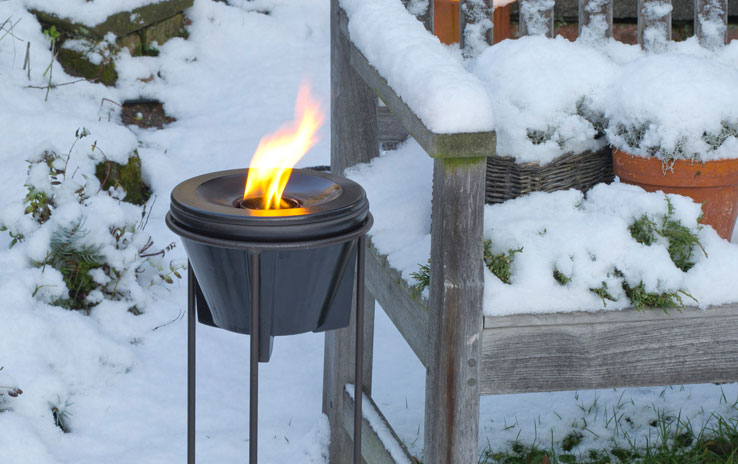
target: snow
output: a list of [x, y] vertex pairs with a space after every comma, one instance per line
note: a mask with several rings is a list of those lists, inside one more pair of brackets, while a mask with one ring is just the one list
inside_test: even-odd
[[520, 3], [520, 8], [521, 22], [525, 23], [529, 35], [541, 35], [545, 36], [549, 31], [549, 20], [551, 17], [549, 12], [553, 10], [554, 4], [554, 0], [525, 0]]
[[[407, 458], [405, 453], [399, 445], [377, 410], [369, 403], [362, 404], [362, 415], [368, 422], [370, 426], [395, 462], [397, 464], [412, 464]], [[351, 398], [355, 400], [355, 384], [347, 384], [345, 388]]]
[[[656, 156], [660, 158], [696, 158], [704, 161], [738, 157], [738, 69], [735, 58], [738, 42], [713, 51], [700, 47], [695, 38], [679, 43], [671, 43], [663, 53], [643, 53], [639, 47], [595, 39], [594, 33], [573, 43], [561, 37], [547, 39], [541, 36], [530, 36], [514, 41], [508, 40], [489, 48], [475, 59], [468, 62], [468, 69], [482, 79], [494, 104], [498, 137], [497, 154], [515, 157], [517, 162], [535, 162], [544, 165], [565, 154], [595, 150], [607, 143], [639, 156]], [[716, 147], [707, 142], [716, 139], [722, 143]], [[605, 131], [605, 137], [597, 139], [601, 131]]]
[[[307, 77], [321, 101], [329, 102], [329, 5], [324, 0], [194, 1], [189, 40], [173, 39], [161, 46], [159, 57], [116, 57], [120, 78], [116, 88], [82, 82], [54, 88], [45, 102], [45, 90], [27, 87], [47, 85], [43, 73], [52, 58], [39, 24], [24, 6], [39, 4], [93, 25], [109, 12], [137, 5], [134, 0], [117, 2], [70, 0], [0, 0], [0, 19], [13, 18], [14, 35], [0, 39], [0, 125], [5, 136], [0, 144], [0, 220], [26, 235], [26, 240], [8, 250], [12, 237], [0, 233], [0, 385], [22, 388], [19, 397], [0, 396], [0, 461], [4, 464], [108, 464], [184, 462], [186, 434], [186, 285], [181, 281], [139, 290], [142, 314], [134, 317], [125, 301], [102, 300], [88, 315], [49, 305], [65, 291], [58, 271], [31, 267], [28, 258], [43, 258], [51, 238], [50, 227], [40, 227], [22, 210], [26, 182], [53, 191], [42, 168], [34, 168], [29, 181], [27, 160], [38, 161], [43, 151], [72, 152], [69, 171], [87, 172], [101, 154], [91, 148], [93, 142], [111, 160], [124, 162], [135, 148], [142, 159], [144, 178], [156, 195], [146, 231], [159, 247], [178, 239], [163, 225], [169, 191], [180, 181], [206, 171], [245, 167], [260, 138], [291, 119], [299, 83]], [[585, 417], [598, 438], [584, 431], [587, 447], [600, 448], [625, 440], [604, 423], [604, 411], [615, 407], [633, 418], [632, 432], [642, 444], [654, 415], [652, 404], [701, 423], [712, 412], [735, 415], [730, 406], [738, 394], [737, 384], [512, 395], [482, 398], [480, 446], [506, 447], [516, 437], [527, 444], [551, 435], [558, 440]], [[271, 362], [260, 366], [260, 463], [325, 463], [330, 434], [327, 418], [321, 413], [323, 335], [308, 334], [277, 338]], [[248, 337], [198, 325], [197, 428], [198, 463], [241, 463], [248, 450]], [[364, 177], [376, 221], [373, 239], [405, 275], [427, 259], [430, 243], [429, 228], [432, 161], [412, 141], [355, 175]], [[425, 371], [381, 309], [377, 310], [373, 397], [402, 439], [417, 455], [421, 454]], [[98, 231], [112, 224], [130, 221], [142, 210], [117, 203], [121, 192], [97, 192], [90, 180], [91, 199], [85, 207], [69, 201], [54, 211], [54, 221], [68, 224], [89, 208], [86, 226]], [[117, 102], [140, 97], [159, 98], [176, 121], [159, 130], [121, 126]], [[689, 271], [690, 279], [726, 283], [735, 260], [733, 244], [713, 242], [708, 228], [700, 232], [710, 256]], [[329, 163], [329, 132], [327, 123], [320, 132], [322, 139], [302, 160], [301, 167]], [[620, 205], [612, 213], [614, 222], [643, 200], [643, 207], [663, 211], [663, 199], [633, 195], [631, 204]], [[605, 54], [619, 66], [641, 56], [634, 48], [609, 45]], [[607, 189], [584, 212], [557, 206], [572, 217], [605, 213]], [[63, 433], [53, 422], [50, 404], [68, 411], [70, 433]], [[487, 90], [476, 81], [474, 108], [490, 107]], [[731, 67], [738, 53], [734, 45], [714, 56], [716, 61]], [[428, 44], [447, 64], [457, 59], [452, 49]], [[25, 41], [31, 42], [30, 82], [23, 67]], [[694, 206], [681, 201], [677, 210], [685, 219], [694, 215]], [[74, 81], [54, 63], [54, 83]], [[80, 126], [92, 133], [71, 149]], [[184, 250], [177, 246], [167, 258], [184, 261]], [[108, 232], [86, 237], [104, 245]], [[110, 258], [129, 259], [128, 255], [111, 252]], [[725, 285], [725, 293], [715, 298], [730, 298], [730, 285]], [[574, 201], [575, 195], [564, 192], [559, 198]], [[106, 276], [96, 272], [93, 277], [104, 284]], [[569, 100], [554, 108], [565, 112]], [[403, 234], [389, 234], [401, 225]], [[408, 189], [419, 194], [405, 198]]]
[[[586, 105], [594, 110], [602, 107], [601, 101], [618, 67], [601, 52], [581, 42], [573, 43], [561, 37], [552, 40], [541, 36], [529, 36], [516, 40], [507, 40], [486, 50], [471, 65], [471, 71], [483, 80], [489, 92], [498, 116], [495, 128], [498, 136], [497, 154], [504, 156], [514, 156], [517, 162], [537, 162], [545, 164], [566, 153], [579, 153], [600, 148], [606, 143], [604, 139], [595, 140], [596, 130], [583, 112], [578, 110], [578, 105], [586, 96]], [[528, 135], [531, 130], [546, 134], [545, 141], [534, 141]]]
[[703, 40], [703, 44], [706, 48], [715, 49], [724, 45], [727, 29], [724, 19], [726, 15], [721, 1], [711, 0], [704, 4], [703, 9], [697, 15], [697, 21], [701, 30]]
[[[483, 314], [490, 316], [524, 313], [540, 313], [621, 309], [631, 306], [621, 287], [623, 280], [633, 287], [642, 282], [648, 292], [660, 293], [686, 291], [696, 302], [684, 294], [684, 303], [704, 307], [738, 301], [738, 288], [734, 284], [738, 271], [738, 245], [727, 243], [710, 226], [696, 227], [701, 208], [689, 198], [661, 193], [648, 193], [638, 187], [616, 182], [610, 185], [599, 184], [585, 196], [575, 189], [550, 193], [537, 192], [498, 204], [485, 206], [484, 238], [492, 241], [492, 252], [497, 254], [520, 248], [511, 267], [511, 284], [504, 283], [485, 268]], [[366, 188], [375, 222], [370, 235], [379, 252], [387, 256], [389, 265], [398, 270], [410, 285], [417, 283], [411, 276], [430, 257], [430, 226], [433, 162], [413, 140], [392, 151], [349, 171], [348, 175]], [[674, 208], [674, 217], [696, 233], [708, 256], [697, 250], [694, 255], [695, 267], [684, 273], [670, 259], [665, 239], [649, 246], [635, 242], [628, 227], [645, 214], [659, 224], [667, 211], [667, 196]], [[608, 301], [604, 309], [602, 299], [589, 290], [601, 286], [604, 281], [615, 301]], [[571, 278], [571, 282], [562, 286], [553, 277], [554, 268]], [[402, 222], [402, 233], [398, 233], [396, 225]]]
[[586, 42], [596, 42], [606, 40], [606, 35], [609, 25], [606, 12], [609, 4], [608, 0], [593, 0], [586, 3], [584, 7], [585, 12], [589, 15], [589, 22], [585, 25], [581, 27], [580, 33], [581, 41]]
[[[479, 79], [468, 73], [454, 55], [451, 48], [442, 45], [438, 39], [428, 33], [420, 22], [405, 9], [399, 0], [382, 0], [367, 2], [356, 0], [340, 0], [349, 17], [349, 32], [353, 42], [391, 87], [433, 133], [471, 132], [492, 130], [494, 121], [491, 101]], [[377, 24], [382, 24], [382, 34], [377, 34]]]

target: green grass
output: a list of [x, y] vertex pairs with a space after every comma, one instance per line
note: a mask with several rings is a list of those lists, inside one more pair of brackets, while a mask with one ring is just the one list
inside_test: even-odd
[[675, 432], [670, 432], [666, 426], [662, 432], [660, 427], [668, 425], [664, 422], [657, 422], [654, 427], [667, 437], [665, 444], [652, 445], [642, 448], [632, 447], [628, 448], [616, 447], [605, 450], [589, 450], [585, 452], [563, 451], [566, 441], [577, 436], [573, 432], [565, 438], [561, 446], [545, 447], [525, 445], [519, 442], [512, 442], [508, 449], [500, 450], [485, 449], [480, 457], [479, 464], [631, 464], [738, 464], [738, 433], [735, 422], [719, 419], [716, 425], [696, 436], [688, 427], [677, 428]]
[[583, 434], [576, 427], [558, 443], [553, 442], [546, 445], [532, 444], [524, 444], [519, 441], [512, 441], [506, 449], [494, 450], [488, 446], [482, 453], [478, 464], [726, 464], [738, 464], [738, 418], [727, 418], [714, 415], [712, 424], [696, 432], [689, 422], [656, 410], [656, 418], [648, 424], [654, 432], [655, 439], [638, 446], [629, 439], [626, 432], [622, 429], [616, 434], [631, 444], [626, 447], [614, 445], [608, 449], [577, 450], [578, 445], [582, 442]]

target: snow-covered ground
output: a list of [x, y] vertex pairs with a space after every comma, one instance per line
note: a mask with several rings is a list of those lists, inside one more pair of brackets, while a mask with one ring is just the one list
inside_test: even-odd
[[[22, 8], [31, 0], [0, 0], [0, 22], [11, 17], [14, 32], [0, 40], [0, 210], [5, 218], [24, 197], [27, 163], [44, 147], [53, 146], [64, 152], [74, 143], [76, 130], [84, 126], [92, 133], [73, 150], [70, 165], [84, 165], [92, 141], [111, 158], [122, 159], [136, 146], [143, 162], [144, 177], [158, 196], [146, 229], [159, 247], [178, 239], [163, 225], [170, 191], [178, 182], [202, 172], [246, 166], [260, 138], [292, 118], [294, 99], [301, 81], [309, 80], [320, 101], [329, 102], [329, 4], [323, 0], [196, 1], [187, 14], [192, 21], [189, 40], [174, 39], [161, 46], [159, 57], [119, 57], [120, 80], [116, 88], [82, 82], [53, 89], [45, 103], [43, 90], [26, 87], [46, 85], [43, 73], [51, 57], [37, 21]], [[7, 250], [11, 237], [1, 234], [0, 245], [0, 385], [22, 388], [20, 397], [0, 399], [0, 434], [0, 461], [4, 464], [183, 463], [185, 455], [186, 377], [185, 282], [154, 287], [142, 315], [134, 317], [121, 302], [102, 302], [90, 314], [53, 307], [32, 296], [40, 280], [39, 269], [28, 265], [29, 248], [26, 242]], [[695, 419], [696, 425], [713, 411], [735, 416], [734, 401], [738, 396], [737, 385], [593, 391], [482, 398], [480, 445], [500, 448], [513, 439], [546, 444], [550, 437], [558, 441], [586, 418], [592, 433], [584, 432], [587, 446], [606, 447], [617, 434], [602, 418], [612, 408], [632, 418], [629, 434], [641, 442], [653, 432], [646, 424], [656, 416], [655, 408]], [[260, 463], [324, 463], [329, 436], [327, 420], [321, 413], [323, 335], [310, 334], [276, 339], [272, 361], [261, 367]], [[248, 451], [248, 337], [198, 326], [198, 463], [242, 463]], [[403, 439], [416, 454], [422, 446], [424, 370], [383, 313], [377, 312], [373, 396]], [[157, 97], [177, 120], [161, 131], [121, 127], [115, 106], [105, 102], [142, 97]], [[321, 131], [322, 139], [301, 162], [302, 167], [329, 163], [328, 124]], [[53, 423], [52, 406], [67, 412], [69, 433], [64, 433]], [[31, 42], [31, 78], [22, 70], [26, 40]], [[55, 65], [54, 83], [74, 80]], [[184, 261], [184, 250], [178, 246], [167, 257]], [[429, 219], [420, 216], [401, 220], [422, 224]], [[47, 4], [62, 5], [66, 0], [48, 0]], [[90, 7], [77, 0], [73, 8]]]

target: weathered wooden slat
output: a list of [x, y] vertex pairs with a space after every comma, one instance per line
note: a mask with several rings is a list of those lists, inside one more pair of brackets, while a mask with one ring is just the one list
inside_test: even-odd
[[[359, 50], [349, 41], [350, 51], [350, 63], [356, 71], [374, 91], [413, 137], [432, 158], [455, 158], [489, 156], [495, 154], [496, 142], [496, 135], [494, 131], [484, 132], [446, 134], [436, 134], [429, 130], [416, 115], [391, 88], [387, 82], [369, 62]], [[340, 18], [341, 29], [345, 37], [349, 37], [348, 28], [348, 19], [343, 11]]]
[[[364, 414], [362, 429], [362, 458], [368, 464], [410, 464], [414, 462], [406, 447], [399, 438], [370, 396], [363, 396], [362, 409]], [[353, 441], [354, 398], [348, 391], [344, 391], [343, 408], [343, 427], [349, 438]], [[373, 423], [366, 419], [371, 415], [380, 423]], [[389, 450], [390, 448], [401, 455], [395, 458]], [[386, 443], [382, 440], [390, 439], [392, 443]], [[383, 429], [378, 431], [377, 427]]]
[[389, 266], [386, 256], [380, 254], [368, 239], [366, 262], [367, 286], [370, 291], [421, 362], [426, 365], [428, 342], [428, 318], [427, 301], [414, 295], [412, 290], [402, 278], [399, 271]]
[[479, 359], [481, 342], [483, 281], [482, 262], [482, 239], [485, 174], [486, 158], [471, 159], [435, 159], [434, 164], [431, 238], [431, 273], [429, 307], [429, 327], [425, 407], [424, 462], [451, 464], [468, 464], [478, 460], [477, 448], [479, 415]]
[[702, 309], [691, 308], [672, 310], [667, 314], [660, 310], [628, 310], [484, 317], [481, 370], [482, 394], [497, 394], [619, 387], [737, 381], [738, 377], [738, 304]]
[[409, 134], [402, 124], [386, 106], [378, 106], [377, 113], [378, 135], [379, 142], [383, 150], [393, 150], [401, 143], [408, 139]]
[[520, 36], [531, 35], [544, 35], [552, 39], [554, 32], [554, 0], [521, 0], [519, 8], [520, 21]]
[[371, 89], [350, 65], [350, 51], [352, 47], [346, 35], [341, 33], [340, 18], [346, 16], [339, 6], [336, 0], [331, 0], [331, 167], [332, 172], [341, 175], [346, 168], [360, 163], [367, 162], [378, 155], [377, 123], [376, 118], [367, 118], [366, 114], [375, 114], [377, 110], [377, 100]]
[[672, 5], [671, 0], [638, 0], [638, 37], [639, 43], [644, 50], [651, 51], [659, 51], [663, 50], [667, 42], [671, 40], [672, 34]]
[[694, 0], [694, 32], [702, 46], [711, 49], [716, 49], [726, 44], [728, 40], [727, 28], [728, 20], [728, 0]]
[[434, 158], [450, 158], [490, 156], [494, 154], [496, 145], [496, 136], [494, 132], [484, 132], [445, 134], [436, 134], [427, 129], [422, 122], [391, 88], [386, 81], [357, 49], [352, 45], [351, 56], [351, 64], [384, 102], [385, 104], [426, 152], [430, 156]]
[[579, 36], [589, 40], [597, 40], [612, 37], [613, 31], [613, 0], [579, 0], [578, 5], [579, 31]]
[[[377, 98], [351, 67], [349, 61], [349, 42], [340, 30], [339, 19], [340, 8], [337, 0], [331, 0], [331, 171], [341, 175], [345, 169], [356, 164], [369, 161], [378, 155], [377, 118], [365, 116], [377, 114]], [[325, 344], [322, 411], [328, 416], [331, 426], [332, 439], [329, 450], [329, 463], [334, 464], [350, 463], [353, 445], [348, 441], [342, 427], [343, 396], [344, 384], [354, 382], [355, 322], [355, 303], [352, 309], [351, 323], [348, 328], [326, 332]], [[371, 378], [374, 304], [370, 294], [365, 293], [364, 339], [365, 343], [363, 377], [364, 390], [369, 392], [371, 388]]]

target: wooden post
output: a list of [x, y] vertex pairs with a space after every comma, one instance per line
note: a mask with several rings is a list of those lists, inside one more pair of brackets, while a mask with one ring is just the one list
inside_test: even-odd
[[612, 37], [613, 33], [613, 0], [579, 0], [578, 5], [579, 29], [579, 37], [583, 37], [588, 40], [599, 40]]
[[334, 174], [342, 175], [345, 169], [356, 164], [367, 162], [378, 155], [377, 122], [375, 117], [377, 110], [377, 99], [375, 94], [354, 71], [349, 62], [349, 40], [340, 32], [339, 21], [339, 9], [338, 0], [331, 0], [331, 169]]
[[429, 337], [426, 384], [424, 446], [424, 463], [468, 464], [478, 461], [479, 383], [479, 359], [482, 325], [483, 273], [483, 245], [482, 241], [485, 168], [487, 158], [434, 159], [431, 241], [431, 278], [429, 312]]
[[[367, 162], [378, 155], [377, 122], [377, 99], [373, 92], [354, 71], [349, 62], [349, 41], [341, 32], [339, 24], [340, 7], [337, 0], [331, 0], [331, 169], [333, 173], [342, 175], [346, 168], [362, 162]], [[331, 442], [328, 461], [332, 464], [344, 464], [352, 461], [352, 443], [343, 426], [343, 408], [344, 388], [346, 383], [353, 383], [354, 375], [353, 367], [355, 348], [355, 309], [354, 305], [349, 328], [326, 332], [325, 344], [323, 395], [322, 411], [329, 417], [331, 427]], [[369, 292], [365, 292], [363, 389], [368, 395], [371, 389], [374, 313], [374, 299]]]
[[[459, 0], [459, 42], [462, 49], [465, 49], [465, 56], [474, 56], [480, 53], [489, 45], [493, 44], [493, 32], [494, 28], [492, 0]], [[473, 25], [473, 28], [468, 26]]]
[[662, 51], [672, 36], [672, 5], [671, 0], [638, 0], [638, 35], [639, 43], [644, 50], [649, 51]]
[[520, 22], [520, 36], [531, 35], [544, 35], [552, 39], [554, 32], [554, 0], [521, 0], [519, 8]]
[[700, 44], [704, 47], [711, 49], [715, 49], [727, 44], [728, 40], [727, 30], [728, 16], [728, 0], [694, 0], [694, 30]]

